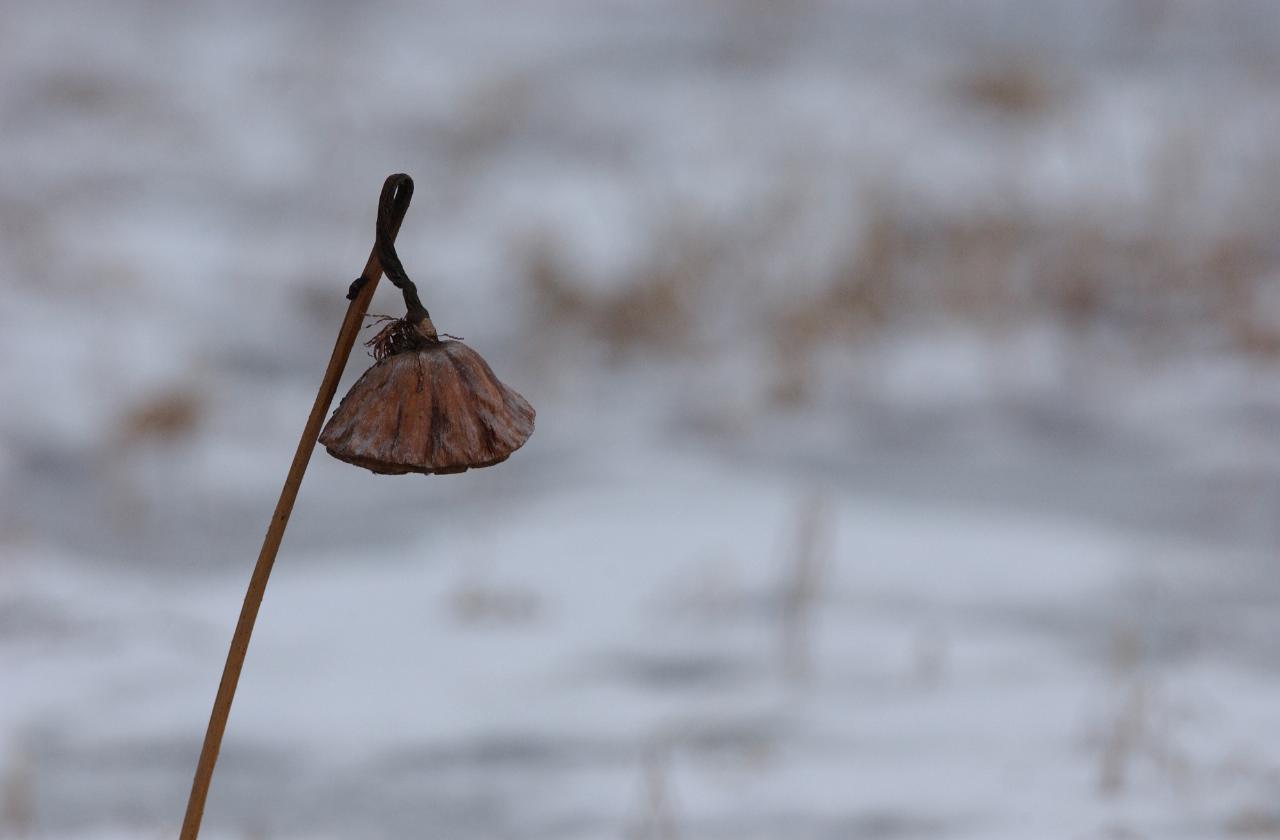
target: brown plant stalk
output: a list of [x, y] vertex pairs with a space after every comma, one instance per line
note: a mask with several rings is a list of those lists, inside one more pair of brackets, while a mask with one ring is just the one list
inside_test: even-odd
[[393, 174], [384, 181], [379, 204], [376, 240], [361, 276], [352, 284], [348, 296], [351, 300], [268, 528], [245, 595], [199, 757], [179, 840], [197, 840], [211, 779], [253, 629], [264, 593], [308, 463], [378, 282], [384, 271], [404, 293], [411, 320], [429, 320], [394, 251], [394, 241], [413, 194], [413, 180], [406, 174]]

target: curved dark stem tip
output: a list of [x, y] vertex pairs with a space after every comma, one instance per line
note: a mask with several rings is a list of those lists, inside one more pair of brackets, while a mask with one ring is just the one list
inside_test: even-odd
[[[394, 248], [394, 241], [412, 198], [414, 185], [411, 177], [403, 173], [395, 173], [386, 178], [380, 195], [375, 238], [375, 250], [382, 268], [395, 285], [403, 290], [411, 316], [417, 311], [426, 312], [418, 299], [416, 289], [406, 276]], [[363, 274], [350, 284], [346, 298], [352, 301], [371, 280]]]
[[411, 322], [420, 322], [429, 319], [430, 315], [420, 299], [415, 285], [407, 275], [394, 246], [395, 234], [413, 193], [413, 181], [407, 174], [397, 173], [388, 177], [384, 183], [380, 200], [376, 231], [376, 248], [381, 265], [388, 279], [402, 291], [407, 310], [406, 319]]

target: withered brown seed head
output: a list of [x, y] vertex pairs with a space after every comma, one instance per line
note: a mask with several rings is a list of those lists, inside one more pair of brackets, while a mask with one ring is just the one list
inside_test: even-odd
[[410, 336], [400, 320], [383, 329], [370, 343], [380, 360], [366, 371], [344, 398], [322, 432], [320, 441], [332, 456], [380, 474], [428, 473], [454, 473], [500, 463], [523, 444], [533, 432], [535, 412], [524, 398], [501, 382], [480, 355], [459, 341], [426, 339], [419, 331]]
[[382, 329], [364, 344], [370, 348], [377, 362], [393, 354], [418, 349], [439, 341], [437, 332], [429, 316], [417, 321], [411, 321], [407, 318], [393, 319], [376, 316], [386, 321]]

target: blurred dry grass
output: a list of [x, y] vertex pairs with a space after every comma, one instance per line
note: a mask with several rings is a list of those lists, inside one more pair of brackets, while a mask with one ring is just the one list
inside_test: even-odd
[[872, 189], [860, 198], [860, 218], [849, 220], [837, 252], [814, 283], [793, 284], [779, 302], [741, 294], [741, 289], [768, 288], [771, 240], [753, 234], [726, 236], [703, 229], [669, 230], [653, 242], [648, 258], [621, 275], [585, 279], [550, 238], [526, 252], [524, 271], [542, 324], [573, 325], [609, 348], [614, 359], [645, 348], [689, 346], [728, 310], [736, 320], [735, 339], [770, 349], [778, 361], [773, 396], [782, 404], [802, 402], [811, 388], [811, 354], [823, 345], [871, 340], [899, 328], [946, 320], [996, 335], [1030, 325], [1050, 325], [1081, 341], [1113, 336], [1136, 351], [1194, 348], [1268, 362], [1280, 361], [1280, 296], [1275, 289], [1280, 266], [1260, 218], [1243, 219], [1238, 228], [1186, 230], [1168, 220], [1166, 207], [1147, 207], [1129, 224], [1110, 223], [1084, 210], [1056, 216], [1016, 207], [957, 216]]
[[34, 811], [31, 764], [31, 758], [24, 753], [19, 752], [11, 758], [7, 770], [0, 779], [0, 833], [15, 840], [23, 840], [33, 835]]
[[781, 660], [782, 672], [789, 683], [802, 684], [810, 677], [813, 667], [813, 643], [815, 616], [821, 598], [825, 572], [830, 560], [833, 527], [828, 503], [821, 495], [813, 495], [803, 501], [798, 510], [794, 548], [787, 560], [787, 569], [781, 587]]
[[[988, 165], [1007, 178], [994, 194], [950, 203], [927, 197], [909, 183], [910, 161], [889, 161], [889, 171], [855, 176], [843, 217], [816, 219], [836, 233], [814, 245], [814, 187], [833, 180], [826, 161], [777, 168], [754, 206], [741, 205], [716, 222], [666, 213], [668, 225], [650, 235], [629, 267], [592, 275], [569, 255], [570, 235], [542, 237], [523, 253], [523, 272], [540, 326], [575, 327], [608, 349], [613, 360], [648, 349], [745, 342], [775, 359], [771, 396], [780, 405], [803, 403], [814, 389], [813, 356], [826, 345], [865, 342], [911, 327], [948, 321], [997, 335], [1029, 326], [1056, 328], [1072, 342], [1103, 339], [1154, 359], [1173, 358], [1180, 347], [1271, 363], [1280, 360], [1280, 254], [1273, 244], [1275, 179], [1265, 168], [1224, 190], [1222, 147], [1214, 143], [1214, 126], [1187, 124], [1163, 135], [1122, 203], [1115, 194], [1058, 203], [1039, 194], [1024, 170], [1031, 156], [1002, 163], [999, 156], [1051, 140], [1074, 119], [1098, 117], [1097, 83], [1073, 78], [1059, 66], [1009, 51], [960, 66], [943, 86], [948, 105], [973, 115], [993, 145]], [[1166, 17], [1164, 6], [1135, 4], [1132, 23], [1144, 31]], [[1089, 170], [1106, 171], [1105, 162], [1081, 153]]]
[[527, 248], [525, 270], [540, 322], [554, 325], [574, 324], [608, 347], [616, 358], [637, 347], [677, 349], [687, 341], [698, 325], [695, 307], [720, 258], [715, 243], [700, 231], [670, 227], [659, 231], [642, 261], [621, 276], [592, 289], [571, 264], [557, 241], [543, 236]]
[[199, 423], [204, 406], [199, 394], [188, 388], [169, 389], [143, 398], [129, 408], [121, 420], [117, 435], [118, 444], [123, 450], [149, 442], [172, 441], [191, 435]]
[[1003, 60], [978, 67], [973, 72], [958, 79], [955, 88], [959, 97], [972, 103], [1007, 115], [1019, 117], [1034, 117], [1049, 109], [1058, 97], [1058, 92], [1048, 73], [1033, 61], [1026, 58], [1008, 57]]
[[671, 786], [671, 762], [674, 745], [662, 737], [656, 737], [645, 749], [643, 761], [644, 789], [643, 805], [625, 835], [631, 840], [678, 840], [681, 834], [673, 805]]

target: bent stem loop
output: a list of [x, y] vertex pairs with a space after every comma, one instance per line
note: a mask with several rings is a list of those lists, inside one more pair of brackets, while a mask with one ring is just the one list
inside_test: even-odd
[[[415, 285], [407, 275], [394, 246], [395, 234], [392, 228], [395, 209], [392, 202], [400, 200], [400, 191], [393, 200], [385, 188], [379, 206], [375, 252], [388, 279], [402, 291], [407, 311], [406, 320], [415, 323], [430, 319], [430, 315], [420, 299]], [[413, 190], [412, 180], [406, 175], [392, 175], [388, 182], [393, 178], [402, 179], [401, 191], [405, 191], [403, 200], [406, 206]], [[363, 283], [363, 276], [352, 285], [347, 298], [354, 299]]]
[[308, 463], [378, 282], [383, 272], [403, 291], [412, 316], [419, 311], [418, 321], [428, 317], [396, 254], [393, 244], [413, 195], [413, 181], [407, 174], [393, 174], [385, 180], [380, 197], [375, 243], [360, 278], [352, 284], [347, 298], [351, 300], [276, 506], [248, 586], [215, 699], [195, 773], [179, 840], [197, 840], [211, 779], [260, 604]]

